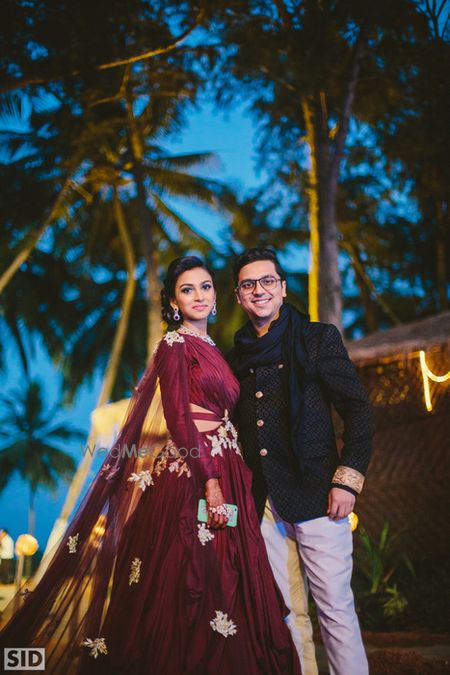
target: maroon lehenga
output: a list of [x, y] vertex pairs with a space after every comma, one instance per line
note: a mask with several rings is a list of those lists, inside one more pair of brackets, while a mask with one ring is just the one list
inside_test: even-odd
[[[253, 501], [250, 472], [241, 457], [236, 432], [229, 418], [238, 397], [238, 384], [220, 352], [209, 339], [182, 328], [166, 334], [133, 395], [127, 417], [115, 445], [108, 454], [41, 580], [21, 600], [21, 605], [0, 634], [1, 647], [34, 646], [46, 647], [46, 672], [121, 675], [281, 674], [300, 673], [298, 658], [284, 619], [285, 607], [272, 576]], [[211, 531], [197, 520], [198, 500], [204, 497], [204, 483], [208, 478], [217, 476], [226, 502], [238, 505], [238, 525]], [[215, 419], [220, 426], [209, 432], [198, 432], [194, 418]], [[190, 403], [210, 411], [210, 416], [191, 413]]]

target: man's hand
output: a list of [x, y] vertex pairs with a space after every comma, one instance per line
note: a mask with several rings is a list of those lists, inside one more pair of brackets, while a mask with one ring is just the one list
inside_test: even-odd
[[355, 496], [348, 491], [337, 487], [332, 487], [329, 493], [328, 500], [328, 508], [327, 515], [333, 519], [339, 519], [347, 517], [353, 510], [355, 503]]

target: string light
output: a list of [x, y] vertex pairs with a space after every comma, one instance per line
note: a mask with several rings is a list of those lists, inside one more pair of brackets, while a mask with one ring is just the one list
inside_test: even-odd
[[427, 411], [431, 411], [433, 407], [432, 405], [430, 392], [429, 379], [437, 383], [441, 383], [445, 382], [450, 379], [450, 370], [444, 375], [439, 376], [434, 374], [429, 368], [426, 361], [425, 351], [421, 350], [419, 355], [423, 381], [425, 402]]

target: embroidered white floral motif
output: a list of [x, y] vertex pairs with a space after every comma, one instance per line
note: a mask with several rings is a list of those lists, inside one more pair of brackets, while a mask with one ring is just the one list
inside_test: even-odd
[[205, 546], [207, 542], [208, 542], [215, 538], [215, 536], [210, 529], [207, 528], [205, 523], [199, 523], [198, 526], [198, 537], [203, 547], [204, 546]]
[[89, 638], [87, 638], [82, 642], [82, 646], [90, 647], [90, 655], [97, 659], [99, 654], [108, 654], [106, 645], [105, 638], [97, 638], [93, 640]]
[[158, 476], [159, 477], [160, 475], [165, 469], [167, 467], [168, 457], [166, 452], [162, 452], [164, 453], [161, 453], [159, 457], [158, 457], [153, 470], [154, 475]]
[[231, 619], [228, 619], [228, 615], [222, 611], [216, 610], [216, 615], [214, 619], [210, 623], [212, 630], [221, 633], [225, 637], [236, 634], [237, 630], [237, 627]]
[[186, 474], [189, 479], [191, 476], [191, 472], [186, 464], [182, 458], [179, 458], [171, 463], [168, 468], [170, 472], [176, 472], [179, 478], [183, 473], [187, 473]]
[[224, 423], [217, 429], [215, 435], [207, 435], [207, 439], [211, 442], [211, 456], [213, 457], [217, 455], [223, 456], [222, 449], [233, 449], [236, 453], [242, 457], [242, 454], [237, 441], [238, 434], [234, 426], [229, 418], [228, 411], [226, 410], [222, 420]]
[[69, 549], [69, 553], [76, 553], [78, 540], [79, 538], [79, 533], [76, 534], [76, 535], [68, 537], [67, 545]]
[[174, 346], [172, 345], [176, 342], [184, 343], [185, 341], [182, 335], [179, 334], [178, 331], [168, 331], [165, 335], [163, 339], [170, 346]]
[[207, 435], [207, 439], [211, 441], [211, 456], [213, 457], [217, 455], [223, 456], [222, 450], [222, 446], [227, 447], [226, 439], [220, 437], [220, 435]]
[[136, 473], [133, 472], [127, 480], [133, 482], [138, 482], [138, 487], [143, 491], [145, 491], [147, 486], [155, 485], [151, 476], [151, 472], [148, 470], [141, 470], [140, 472]]
[[191, 472], [188, 467], [186, 463], [183, 463], [180, 467], [179, 471], [178, 472], [178, 477], [180, 477], [183, 473], [187, 473], [186, 474], [189, 479], [191, 476]]
[[203, 335], [197, 332], [182, 325], [178, 330], [179, 333], [181, 333], [195, 337], [196, 337], [209, 344], [212, 346], [216, 346], [214, 342], [210, 336], [208, 335]]
[[111, 468], [111, 465], [109, 463], [105, 465], [101, 468], [100, 474], [102, 475]]
[[129, 585], [133, 584], [134, 583], [138, 583], [140, 579], [140, 572], [142, 560], [136, 557], [132, 561], [131, 565], [129, 579]]

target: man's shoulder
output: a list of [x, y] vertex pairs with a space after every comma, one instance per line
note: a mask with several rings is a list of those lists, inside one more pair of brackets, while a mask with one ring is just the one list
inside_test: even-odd
[[330, 324], [318, 321], [312, 321], [308, 318], [305, 318], [302, 323], [302, 328], [305, 335], [308, 338], [314, 339], [315, 338], [319, 338], [327, 332], [327, 330], [334, 328], [333, 324]]
[[309, 320], [302, 323], [302, 341], [309, 358], [314, 362], [319, 358], [319, 354], [324, 349], [328, 350], [331, 346], [340, 341], [340, 333], [338, 329], [334, 324]]

